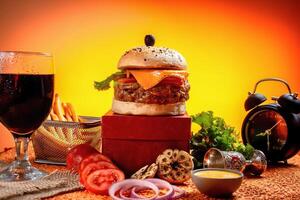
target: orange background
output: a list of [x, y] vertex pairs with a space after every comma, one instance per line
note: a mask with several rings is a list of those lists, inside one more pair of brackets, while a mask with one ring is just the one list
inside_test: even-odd
[[[158, 46], [165, 46], [176, 49], [186, 57], [189, 66], [191, 90], [190, 99], [187, 104], [189, 113], [193, 114], [207, 110], [212, 110], [240, 131], [241, 124], [246, 113], [243, 108], [244, 101], [247, 96], [247, 92], [253, 89], [255, 82], [262, 78], [269, 77], [279, 77], [289, 81], [293, 91], [300, 91], [299, 71], [300, 61], [299, 57], [300, 47], [300, 1], [284, 0], [262, 0], [242, 1], [238, 0], [190, 1], [175, 1], [171, 0], [159, 1], [154, 0], [138, 1], [38, 1], [28, 0], [24, 1], [10, 0], [0, 0], [0, 50], [46, 51], [53, 53], [56, 70], [56, 90], [61, 96], [63, 101], [72, 102], [80, 115], [92, 115], [99, 116], [103, 114], [110, 108], [113, 91], [99, 92], [93, 88], [93, 81], [103, 79], [110, 74], [116, 71], [116, 64], [124, 51], [136, 46], [142, 45], [144, 35], [150, 33], [156, 36]], [[258, 88], [260, 92], [268, 96], [285, 94], [286, 89], [278, 83], [267, 83]], [[5, 129], [1, 128], [0, 150], [5, 146], [13, 146], [12, 137]]]

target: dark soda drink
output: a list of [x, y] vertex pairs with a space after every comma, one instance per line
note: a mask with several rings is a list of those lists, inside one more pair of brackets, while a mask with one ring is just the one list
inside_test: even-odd
[[47, 75], [35, 74], [0, 74], [0, 121], [13, 133], [15, 137], [22, 136], [30, 136], [32, 132], [36, 130], [47, 117], [51, 109], [54, 90], [54, 74]]

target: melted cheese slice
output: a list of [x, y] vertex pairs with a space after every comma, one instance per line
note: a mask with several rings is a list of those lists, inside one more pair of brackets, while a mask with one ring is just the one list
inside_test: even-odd
[[167, 77], [172, 76], [178, 77], [182, 79], [186, 79], [188, 76], [188, 72], [183, 70], [128, 70], [129, 73], [132, 74], [137, 81], [145, 90], [149, 89], [153, 87], [163, 80], [163, 79]]

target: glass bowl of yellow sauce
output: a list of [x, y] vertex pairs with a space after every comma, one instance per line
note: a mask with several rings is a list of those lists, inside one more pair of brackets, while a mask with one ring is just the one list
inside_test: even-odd
[[209, 196], [216, 197], [230, 197], [240, 186], [242, 182], [243, 178], [243, 174], [240, 172], [236, 170], [227, 169], [219, 168], [204, 168], [206, 169], [202, 169], [194, 170], [192, 173], [192, 180], [195, 185], [200, 192]]

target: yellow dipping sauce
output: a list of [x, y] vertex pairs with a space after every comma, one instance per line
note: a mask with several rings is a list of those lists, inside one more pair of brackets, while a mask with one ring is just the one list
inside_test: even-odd
[[207, 178], [221, 178], [219, 179], [226, 178], [237, 178], [242, 176], [236, 173], [226, 171], [210, 170], [212, 171], [206, 170], [208, 171], [200, 171], [194, 174], [197, 176]]

